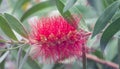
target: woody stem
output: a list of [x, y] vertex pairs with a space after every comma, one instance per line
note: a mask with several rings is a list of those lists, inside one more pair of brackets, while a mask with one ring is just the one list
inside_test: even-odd
[[98, 57], [95, 56], [90, 54], [86, 54], [86, 58], [92, 60], [101, 64], [102, 64], [112, 67], [114, 69], [119, 69], [119, 65], [115, 63], [109, 62], [111, 61], [106, 61], [98, 58]]

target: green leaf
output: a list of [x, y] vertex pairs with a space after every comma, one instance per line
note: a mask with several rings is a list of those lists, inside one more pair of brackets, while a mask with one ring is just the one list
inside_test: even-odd
[[8, 23], [12, 29], [14, 29], [16, 32], [25, 37], [28, 37], [27, 33], [21, 22], [18, 20], [13, 16], [9, 14], [5, 13], [4, 15], [8, 22]]
[[[0, 64], [0, 69], [5, 69], [5, 60], [3, 60]], [[2, 55], [6, 52], [2, 52], [1, 55]]]
[[55, 63], [52, 69], [59, 69], [59, 68], [63, 69], [64, 68], [64, 64], [60, 63], [56, 63], [56, 65]]
[[[120, 38], [118, 39], [118, 58], [120, 58]], [[120, 66], [120, 60], [118, 60], [119, 66]], [[120, 37], [120, 36], [119, 36]]]
[[0, 15], [0, 26], [1, 28], [7, 36], [14, 40], [18, 40], [17, 39], [15, 35], [12, 30], [8, 24], [8, 23], [4, 17]]
[[31, 49], [31, 48], [30, 46], [24, 57], [19, 67], [19, 69], [22, 69], [24, 65], [27, 60], [28, 57]]
[[17, 10], [21, 8], [24, 4], [30, 1], [31, 0], [18, 0], [16, 3], [12, 12], [13, 13]]
[[3, 63], [0, 63], [0, 69], [5, 69], [5, 61], [5, 60], [1, 62]]
[[74, 13], [81, 14], [79, 15], [80, 17], [80, 22], [79, 23], [81, 24], [78, 24], [78, 27], [85, 30], [85, 31], [89, 31], [86, 23], [83, 15], [82, 14], [81, 10], [76, 6], [74, 6], [72, 12]]
[[113, 36], [114, 34], [120, 30], [120, 18], [119, 18], [116, 20], [106, 28], [102, 35], [100, 42], [101, 47], [104, 51], [104, 49], [109, 41]]
[[114, 1], [118, 1], [116, 0], [105, 0], [106, 4], [109, 5], [113, 3]]
[[0, 0], [0, 6], [2, 2], [2, 1], [3, 0]]
[[17, 59], [16, 64], [17, 62], [17, 67], [19, 67], [21, 62], [22, 56], [22, 47], [20, 47], [17, 54]]
[[50, 1], [40, 2], [39, 4], [35, 5], [28, 10], [24, 13], [20, 20], [23, 21], [31, 15], [37, 12], [38, 11], [48, 8], [54, 6], [54, 2], [51, 0]]
[[74, 19], [69, 11], [63, 12], [64, 4], [59, 0], [55, 0], [57, 7], [58, 10], [61, 14], [72, 26], [76, 27], [72, 22], [76, 21]]
[[6, 51], [0, 58], [0, 63], [3, 62], [10, 52], [11, 51]]
[[77, 1], [78, 0], [67, 0], [67, 4], [65, 6], [63, 10], [63, 12], [65, 12], [71, 8]]
[[92, 36], [93, 38], [95, 36], [103, 30], [109, 21], [110, 21], [117, 10], [119, 6], [120, 2], [117, 1], [113, 3], [107, 8], [105, 10], [99, 18], [96, 23], [94, 29]]
[[106, 60], [111, 61], [112, 61], [115, 56], [116, 56], [118, 51], [117, 52], [118, 46], [117, 47], [118, 41], [118, 39], [112, 39], [108, 44], [105, 49], [104, 53], [106, 54], [104, 55]]
[[118, 10], [112, 18], [111, 22], [112, 20], [112, 22], [119, 18], [120, 16], [120, 10]]
[[[41, 68], [40, 64], [37, 63], [39, 62], [37, 62], [29, 56], [28, 57], [25, 64], [24, 63], [23, 69], [41, 69]], [[16, 55], [17, 57], [17, 50], [12, 50], [11, 52], [15, 60], [16, 59], [17, 59]], [[21, 54], [22, 58], [23, 58], [26, 53], [26, 51], [24, 50], [22, 50], [22, 56]]]
[[38, 63], [38, 62], [34, 60], [30, 57], [28, 57], [27, 62], [32, 69], [41, 69], [41, 67]]
[[104, 8], [108, 7], [108, 3], [107, 5], [106, 0], [102, 0], [102, 3]]

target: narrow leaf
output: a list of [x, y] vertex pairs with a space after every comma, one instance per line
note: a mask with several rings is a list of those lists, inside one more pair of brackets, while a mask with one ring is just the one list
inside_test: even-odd
[[63, 10], [63, 12], [65, 12], [71, 8], [77, 1], [78, 0], [67, 0], [67, 4], [65, 6]]
[[110, 21], [117, 10], [119, 6], [120, 2], [117, 1], [113, 3], [109, 6], [108, 5], [108, 9], [107, 7], [104, 12], [102, 14], [98, 19], [95, 25], [94, 30], [92, 36], [93, 37], [103, 30], [109, 21]]
[[19, 69], [22, 69], [25, 62], [26, 62], [29, 55], [29, 53], [31, 49], [31, 46], [26, 53], [23, 59], [21, 65], [20, 63]]
[[54, 6], [54, 2], [52, 1], [46, 1], [44, 2], [40, 2], [39, 4], [35, 5], [25, 12], [21, 18], [21, 21], [23, 21], [31, 15], [37, 12], [38, 11], [42, 10], [46, 8], [48, 8]]
[[56, 63], [56, 65], [55, 63], [52, 69], [59, 69], [59, 68], [63, 69], [64, 68], [64, 64], [60, 63]]
[[[27, 59], [26, 63], [32, 68], [30, 69], [41, 69], [40, 63], [39, 65], [38, 62], [37, 62], [29, 56]], [[24, 49], [23, 54], [24, 56], [26, 53]]]
[[103, 51], [109, 41], [113, 36], [114, 34], [120, 30], [120, 18], [119, 18], [116, 20], [105, 29], [107, 30], [104, 31], [100, 41], [100, 44]]
[[115, 39], [115, 38], [111, 40], [107, 45], [104, 52], [106, 54], [104, 56], [106, 60], [111, 61], [112, 61], [117, 54], [118, 50], [117, 52], [118, 46], [117, 47], [118, 42], [118, 39]]
[[42, 69], [40, 65], [39, 63], [38, 65], [38, 62], [34, 60], [29, 56], [27, 60], [27, 62], [32, 69]]
[[21, 61], [22, 55], [22, 47], [20, 47], [18, 51], [17, 57], [18, 55], [17, 60], [17, 67], [19, 67]]
[[[28, 55], [25, 65], [24, 63], [23, 69], [41, 69], [41, 68], [40, 64], [37, 63], [39, 62], [37, 62], [29, 56]], [[16, 56], [18, 51], [16, 50], [12, 50], [11, 52], [14, 58], [16, 59]], [[24, 56], [26, 53], [25, 49], [24, 51], [23, 49], [22, 52], [21, 57], [25, 57]], [[27, 46], [26, 44], [25, 46]]]
[[13, 16], [9, 14], [5, 13], [4, 15], [8, 22], [8, 23], [12, 29], [14, 29], [16, 32], [25, 37], [28, 37], [27, 33], [21, 22], [18, 20]]
[[[118, 39], [118, 59], [120, 58], [120, 38]], [[120, 60], [118, 60], [119, 66], [120, 67]], [[120, 37], [120, 36], [119, 36]]]
[[14, 40], [18, 40], [17, 39], [15, 35], [12, 30], [8, 24], [8, 23], [5, 18], [0, 15], [0, 27], [4, 32], [7, 36]]
[[117, 0], [105, 0], [106, 4], [109, 5], [113, 3], [113, 2]]
[[57, 7], [58, 10], [61, 14], [72, 26], [76, 27], [72, 22], [76, 21], [74, 19], [69, 11], [67, 11], [63, 13], [64, 4], [59, 0], [55, 0]]
[[80, 9], [76, 6], [72, 8], [74, 9], [72, 10], [75, 14], [77, 12], [80, 16], [80, 22], [78, 23], [81, 23], [77, 25], [80, 25], [78, 27], [85, 30], [85, 31], [89, 31], [86, 23], [84, 19], [84, 16], [80, 15], [82, 14]]
[[[7, 60], [3, 60], [0, 64], [0, 69], [5, 69], [5, 61]], [[6, 52], [2, 52], [1, 55], [2, 55]]]
[[0, 58], [0, 63], [5, 59], [10, 52], [11, 51], [6, 51]]
[[0, 62], [0, 69], [5, 69], [5, 60], [3, 60], [1, 64]]
[[16, 3], [14, 8], [12, 12], [13, 13], [17, 10], [21, 8], [22, 6], [23, 5], [29, 1], [31, 0], [18, 0]]
[[3, 0], [0, 0], [0, 6], [2, 2], [2, 1]]

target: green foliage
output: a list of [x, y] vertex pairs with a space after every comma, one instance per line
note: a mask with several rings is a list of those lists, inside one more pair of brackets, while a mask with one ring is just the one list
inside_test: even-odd
[[114, 58], [117, 54], [118, 50], [117, 52], [118, 47], [117, 43], [118, 45], [118, 39], [114, 38], [113, 37], [113, 41], [112, 39], [108, 44], [105, 49], [105, 53], [104, 51], [105, 55], [104, 56], [106, 60], [111, 61], [113, 58], [114, 60]]
[[65, 12], [71, 8], [77, 1], [78, 0], [68, 0], [66, 5], [65, 6], [63, 10], [63, 12]]
[[103, 50], [105, 48], [108, 42], [113, 36], [113, 35], [119, 31], [120, 29], [120, 18], [119, 18], [116, 20], [107, 27], [103, 33], [102, 38], [101, 36], [100, 44]]
[[6, 13], [4, 15], [6, 19], [8, 22], [8, 23], [11, 27], [13, 29], [18, 33], [24, 37], [28, 37], [28, 35], [26, 31], [21, 22], [11, 15]]
[[1, 15], [0, 16], [0, 27], [4, 32], [7, 36], [14, 40], [18, 40], [17, 39], [11, 28], [8, 24], [7, 20]]
[[38, 4], [35, 5], [28, 10], [24, 13], [20, 20], [23, 21], [31, 15], [38, 11], [40, 11], [47, 8], [54, 6], [54, 2], [52, 1], [45, 1], [47, 2], [42, 2]]
[[[4, 69], [5, 67], [5, 60], [3, 60], [0, 64], [0, 69]], [[3, 56], [4, 51], [2, 54]]]
[[14, 7], [13, 11], [12, 12], [12, 13], [16, 12], [16, 10], [20, 9], [24, 4], [30, 1], [31, 0], [18, 0]]
[[117, 10], [120, 4], [120, 2], [117, 1], [112, 4], [107, 8], [105, 10], [98, 19], [95, 25], [94, 30], [92, 36], [93, 37], [102, 31], [105, 27], [110, 21]]
[[108, 6], [114, 2], [114, 1], [118, 1], [116, 0], [105, 0], [105, 1]]
[[[33, 60], [29, 55], [27, 59], [28, 60], [22, 60], [27, 62], [23, 65], [22, 69], [23, 68], [24, 69], [29, 69], [27, 68], [32, 69], [41, 69], [41, 67], [38, 63], [38, 62], [35, 61], [37, 60]], [[17, 59], [16, 54], [17, 56], [17, 50], [13, 50], [15, 51], [11, 51], [14, 58]], [[26, 52], [24, 49], [21, 51], [22, 53], [21, 57], [23, 58], [25, 56]], [[25, 46], [26, 46], [26, 45], [25, 44]]]
[[70, 12], [70, 11], [67, 10], [66, 12], [63, 12], [64, 4], [59, 0], [55, 0], [57, 8], [61, 15], [74, 27], [76, 26], [71, 22], [75, 21]]
[[0, 62], [0, 67], [1, 65], [0, 69], [6, 69], [4, 68], [5, 66], [5, 62], [4, 60], [1, 64]]
[[2, 1], [3, 0], [0, 0], [0, 6], [2, 2]]
[[[119, 54], [120, 50], [120, 45], [119, 47], [120, 43], [120, 37], [118, 40], [118, 58], [120, 58], [120, 52]], [[117, 60], [119, 64], [120, 67], [120, 60]]]

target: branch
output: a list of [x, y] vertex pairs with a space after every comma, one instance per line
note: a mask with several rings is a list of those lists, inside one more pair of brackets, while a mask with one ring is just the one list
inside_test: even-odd
[[112, 67], [114, 69], [119, 69], [119, 65], [118, 64], [107, 61], [100, 59], [99, 58], [95, 56], [90, 54], [86, 54], [87, 59], [88, 59], [98, 62], [98, 63], [106, 65]]
[[1, 49], [0, 52], [8, 51], [17, 49], [21, 47], [24, 47], [25, 44], [21, 44], [23, 45], [19, 45], [19, 46], [6, 49]]

